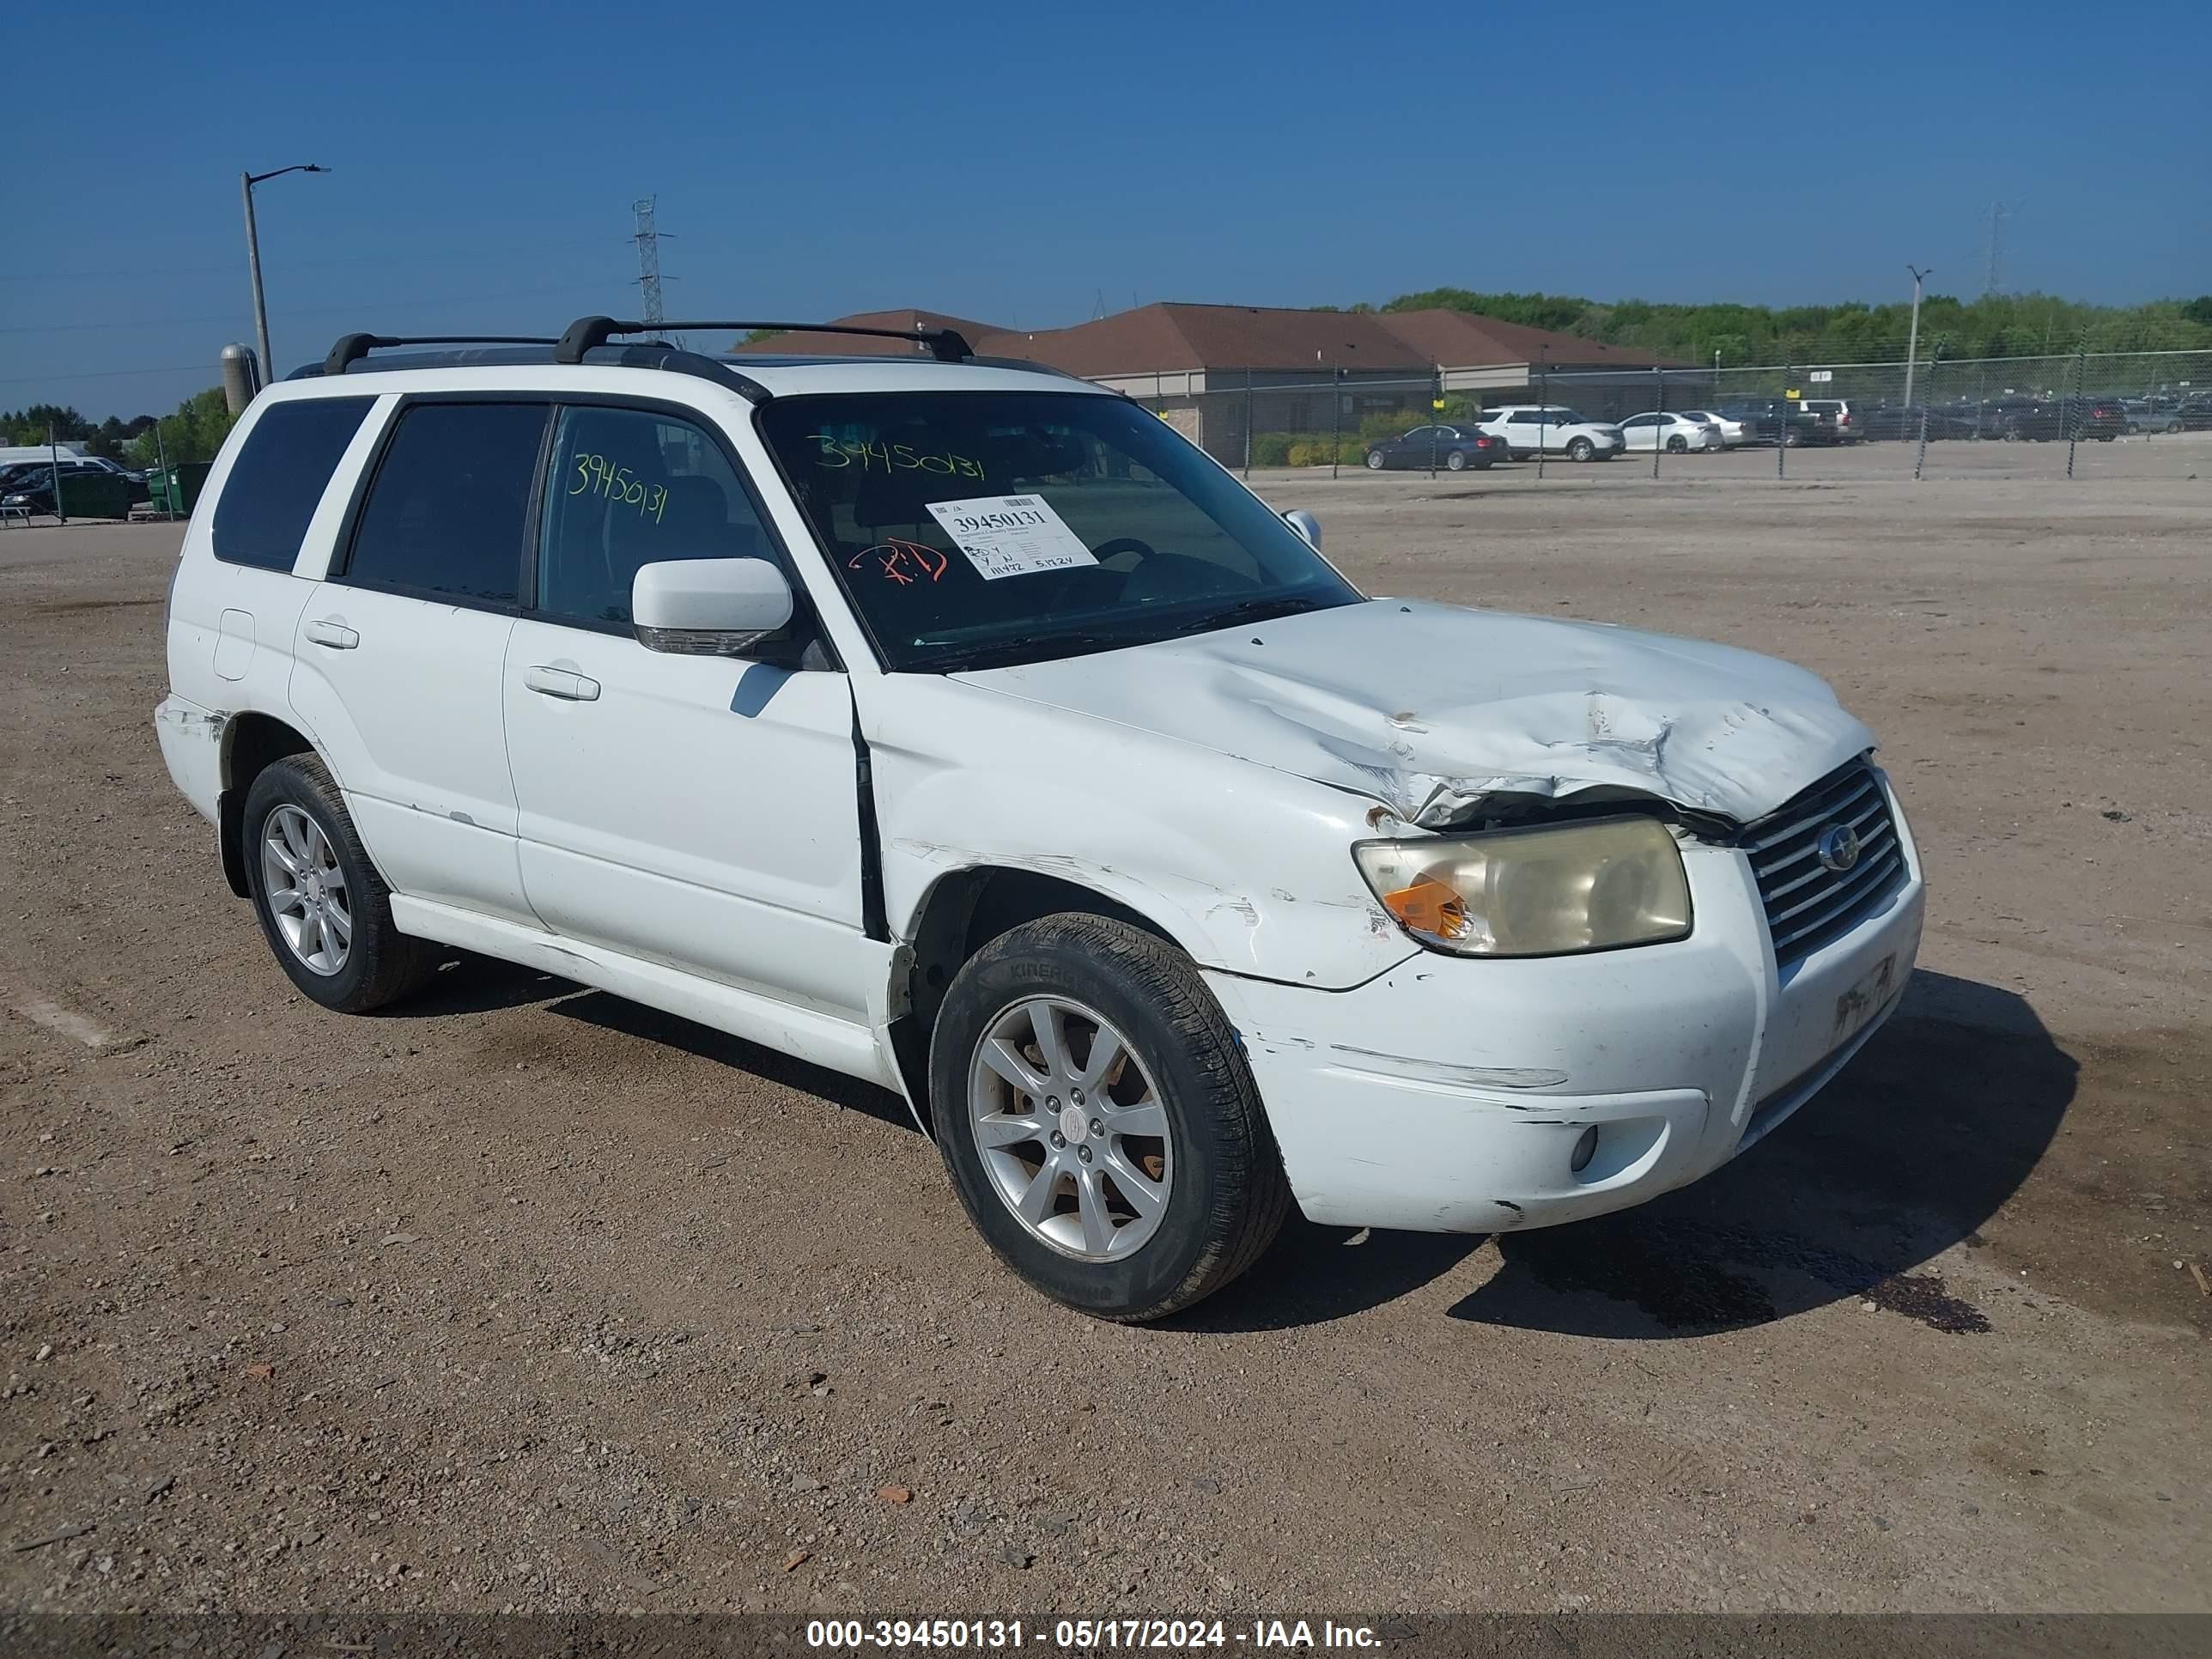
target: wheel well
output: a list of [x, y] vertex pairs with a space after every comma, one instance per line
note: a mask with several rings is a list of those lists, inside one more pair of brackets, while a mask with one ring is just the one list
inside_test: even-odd
[[272, 716], [249, 711], [233, 716], [223, 729], [222, 790], [219, 799], [219, 836], [224, 873], [234, 892], [241, 898], [249, 895], [242, 843], [243, 805], [256, 777], [270, 764], [289, 755], [313, 752], [313, 744], [304, 735]]
[[912, 929], [905, 1013], [892, 1023], [891, 1035], [908, 1091], [928, 1127], [928, 1047], [939, 1012], [960, 968], [994, 939], [1023, 924], [1056, 913], [1090, 914], [1121, 921], [1174, 945], [1176, 942], [1153, 921], [1123, 903], [1077, 883], [1037, 872], [999, 866], [959, 871], [939, 879], [926, 897]]

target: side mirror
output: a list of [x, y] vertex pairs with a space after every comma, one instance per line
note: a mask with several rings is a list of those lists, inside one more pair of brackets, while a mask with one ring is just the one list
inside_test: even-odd
[[785, 626], [793, 613], [793, 594], [786, 575], [775, 565], [758, 558], [720, 558], [658, 562], [640, 567], [632, 580], [631, 609], [635, 636], [650, 650], [678, 654], [738, 655]]
[[1292, 509], [1283, 513], [1284, 519], [1310, 546], [1318, 552], [1322, 546], [1322, 531], [1320, 522], [1315, 514], [1304, 509]]

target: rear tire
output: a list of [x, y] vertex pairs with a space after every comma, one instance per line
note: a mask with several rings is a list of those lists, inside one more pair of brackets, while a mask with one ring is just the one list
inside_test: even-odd
[[[1290, 1207], [1288, 1186], [1238, 1037], [1190, 962], [1156, 937], [1116, 920], [1064, 913], [1019, 926], [994, 940], [961, 969], [948, 993], [932, 1039], [930, 1076], [939, 1150], [969, 1218], [1002, 1261], [1042, 1294], [1094, 1317], [1131, 1322], [1163, 1318], [1219, 1290], [1256, 1261], [1273, 1238]], [[1085, 1073], [1109, 1036], [1121, 1051], [1098, 1076]], [[1049, 1054], [1037, 1020], [1054, 1032]]]
[[1445, 465], [1448, 471], [1457, 472], [1465, 470], [1467, 464], [1467, 458], [1463, 451], [1453, 450], [1445, 457]]
[[280, 967], [304, 996], [337, 1012], [361, 1013], [382, 1006], [418, 988], [435, 970], [440, 958], [435, 945], [400, 933], [392, 918], [387, 889], [366, 852], [334, 781], [319, 757], [303, 753], [276, 761], [263, 769], [249, 789], [243, 813], [241, 852], [254, 910]]
[[1689, 447], [1686, 440], [1678, 434], [1668, 439], [1666, 447], [1668, 453], [1677, 454], [1686, 453]]

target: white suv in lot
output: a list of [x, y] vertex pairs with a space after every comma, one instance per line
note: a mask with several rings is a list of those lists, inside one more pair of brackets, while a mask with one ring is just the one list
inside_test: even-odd
[[1570, 407], [1538, 404], [1486, 409], [1478, 428], [1504, 439], [1512, 459], [1522, 460], [1540, 453], [1562, 455], [1576, 462], [1610, 459], [1625, 451], [1627, 441], [1619, 424], [1592, 420]]
[[1541, 1226], [1636, 1205], [1727, 1162], [1818, 1091], [1893, 1008], [1915, 961], [1923, 904], [1919, 857], [1867, 730], [1813, 674], [1748, 652], [1614, 628], [1364, 595], [1324, 559], [1311, 519], [1277, 514], [1138, 403], [1049, 371], [973, 361], [956, 334], [925, 330], [913, 357], [706, 357], [585, 318], [557, 342], [377, 356], [418, 343], [357, 337], [256, 399], [221, 453], [187, 532], [171, 594], [160, 747], [293, 985], [331, 1010], [365, 1012], [422, 986], [447, 946], [514, 961], [653, 1006], [899, 1091], [939, 1146], [969, 1216], [1002, 1259], [1042, 1292], [1099, 1316], [1148, 1319], [1189, 1305], [1255, 1261], [1292, 1203], [1318, 1223], [1468, 1232]]

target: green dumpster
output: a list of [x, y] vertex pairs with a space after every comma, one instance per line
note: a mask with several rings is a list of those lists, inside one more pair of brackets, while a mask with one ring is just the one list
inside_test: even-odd
[[87, 474], [64, 474], [60, 480], [60, 504], [64, 518], [125, 520], [130, 516], [131, 489], [130, 479], [112, 473], [94, 472]]
[[150, 503], [154, 511], [185, 518], [192, 512], [211, 469], [210, 463], [189, 463], [170, 467], [166, 472], [157, 470], [149, 471]]

